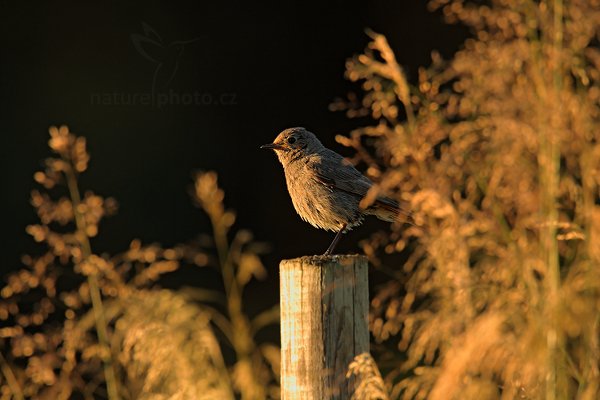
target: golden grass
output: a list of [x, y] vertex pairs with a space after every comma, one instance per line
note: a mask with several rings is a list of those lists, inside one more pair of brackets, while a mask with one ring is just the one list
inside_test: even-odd
[[373, 190], [393, 193], [414, 212], [415, 226], [397, 226], [391, 234], [378, 234], [362, 244], [374, 265], [385, 265], [385, 253], [405, 252], [408, 261], [391, 272], [392, 279], [376, 293], [372, 302], [371, 328], [376, 340], [406, 352], [406, 360], [387, 360], [385, 352], [376, 355], [392, 367], [385, 378], [392, 399], [591, 399], [599, 397], [600, 267], [598, 232], [600, 169], [600, 52], [597, 47], [600, 18], [599, 1], [560, 1], [496, 0], [485, 6], [460, 0], [434, 1], [450, 21], [460, 21], [471, 27], [474, 35], [449, 62], [434, 54], [432, 66], [420, 69], [418, 85], [410, 86], [384, 37], [374, 33], [365, 53], [347, 61], [347, 78], [361, 83], [365, 95], [335, 102], [332, 108], [346, 110], [349, 117], [370, 116], [374, 123], [337, 138], [340, 143], [357, 149], [357, 161], [366, 162], [370, 176], [380, 184]]
[[[40, 256], [24, 256], [24, 268], [8, 276], [7, 283], [1, 290], [0, 317], [4, 322], [0, 332], [2, 344], [0, 399], [66, 399], [74, 397], [89, 399], [232, 399], [238, 396], [244, 399], [278, 398], [279, 352], [276, 346], [268, 343], [256, 344], [253, 336], [264, 326], [278, 322], [278, 308], [266, 310], [251, 320], [245, 316], [242, 304], [243, 287], [253, 278], [263, 278], [267, 275], [259, 257], [266, 247], [254, 241], [249, 231], [241, 230], [229, 235], [236, 216], [223, 207], [224, 193], [217, 185], [216, 173], [201, 173], [196, 176], [194, 199], [210, 218], [213, 228], [213, 238], [208, 237], [209, 246], [195, 242], [164, 248], [157, 244], [145, 245], [134, 239], [125, 252], [113, 256], [94, 254], [89, 238], [98, 235], [101, 218], [116, 213], [116, 201], [90, 192], [80, 195], [77, 178], [87, 167], [89, 160], [84, 138], [76, 136], [63, 126], [50, 128], [50, 148], [57, 155], [46, 160], [46, 170], [35, 173], [34, 179], [47, 190], [68, 195], [54, 200], [48, 192], [32, 191], [32, 201], [41, 222], [27, 227], [27, 232], [48, 250]], [[224, 293], [197, 288], [189, 288], [179, 293], [160, 289], [157, 283], [162, 275], [183, 268], [203, 268], [213, 266], [223, 277]], [[213, 327], [221, 328], [226, 342], [235, 349], [235, 357], [231, 365], [225, 365]], [[217, 307], [222, 298], [227, 305], [224, 309]]]

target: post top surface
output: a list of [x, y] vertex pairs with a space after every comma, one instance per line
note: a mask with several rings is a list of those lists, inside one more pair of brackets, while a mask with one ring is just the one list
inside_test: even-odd
[[292, 259], [284, 259], [281, 261], [281, 265], [293, 264], [297, 264], [299, 263], [312, 265], [319, 266], [332, 263], [345, 265], [355, 263], [367, 263], [368, 261], [367, 257], [363, 255], [357, 254], [342, 254], [338, 255], [318, 255], [304, 256]]

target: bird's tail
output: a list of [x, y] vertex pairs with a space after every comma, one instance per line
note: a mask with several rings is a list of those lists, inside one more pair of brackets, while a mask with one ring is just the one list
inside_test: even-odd
[[391, 222], [399, 222], [413, 224], [412, 213], [401, 206], [397, 201], [387, 197], [378, 197], [372, 205], [364, 211], [366, 214], [373, 215], [384, 221]]

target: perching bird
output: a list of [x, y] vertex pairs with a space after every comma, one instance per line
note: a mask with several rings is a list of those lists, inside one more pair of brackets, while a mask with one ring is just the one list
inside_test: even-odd
[[336, 237], [323, 255], [332, 254], [342, 234], [361, 224], [366, 215], [373, 215], [384, 221], [393, 222], [403, 213], [397, 201], [384, 196], [378, 197], [367, 209], [362, 209], [359, 204], [373, 184], [371, 180], [364, 176], [349, 162], [335, 152], [326, 148], [314, 134], [301, 127], [285, 129], [276, 138], [273, 143], [263, 145], [261, 148], [274, 150], [284, 169], [288, 189], [295, 209], [302, 219], [315, 227], [336, 232]]

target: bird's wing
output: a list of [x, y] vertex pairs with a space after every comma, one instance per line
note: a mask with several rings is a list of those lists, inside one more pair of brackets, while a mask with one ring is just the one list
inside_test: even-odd
[[327, 149], [325, 153], [318, 155], [310, 165], [313, 169], [317, 180], [332, 190], [336, 189], [356, 196], [360, 199], [364, 197], [373, 184], [370, 180], [363, 175], [347, 160], [338, 154]]
[[[355, 196], [360, 200], [364, 197], [372, 186], [373, 182], [361, 173], [347, 160], [338, 154], [330, 150], [326, 150], [327, 154], [320, 154], [320, 157], [316, 157], [311, 165], [315, 173], [317, 180], [331, 190], [339, 190]], [[406, 222], [410, 222], [412, 214], [403, 207], [395, 200], [388, 197], [378, 196], [368, 210], [382, 219], [390, 221], [397, 220], [399, 217]]]

